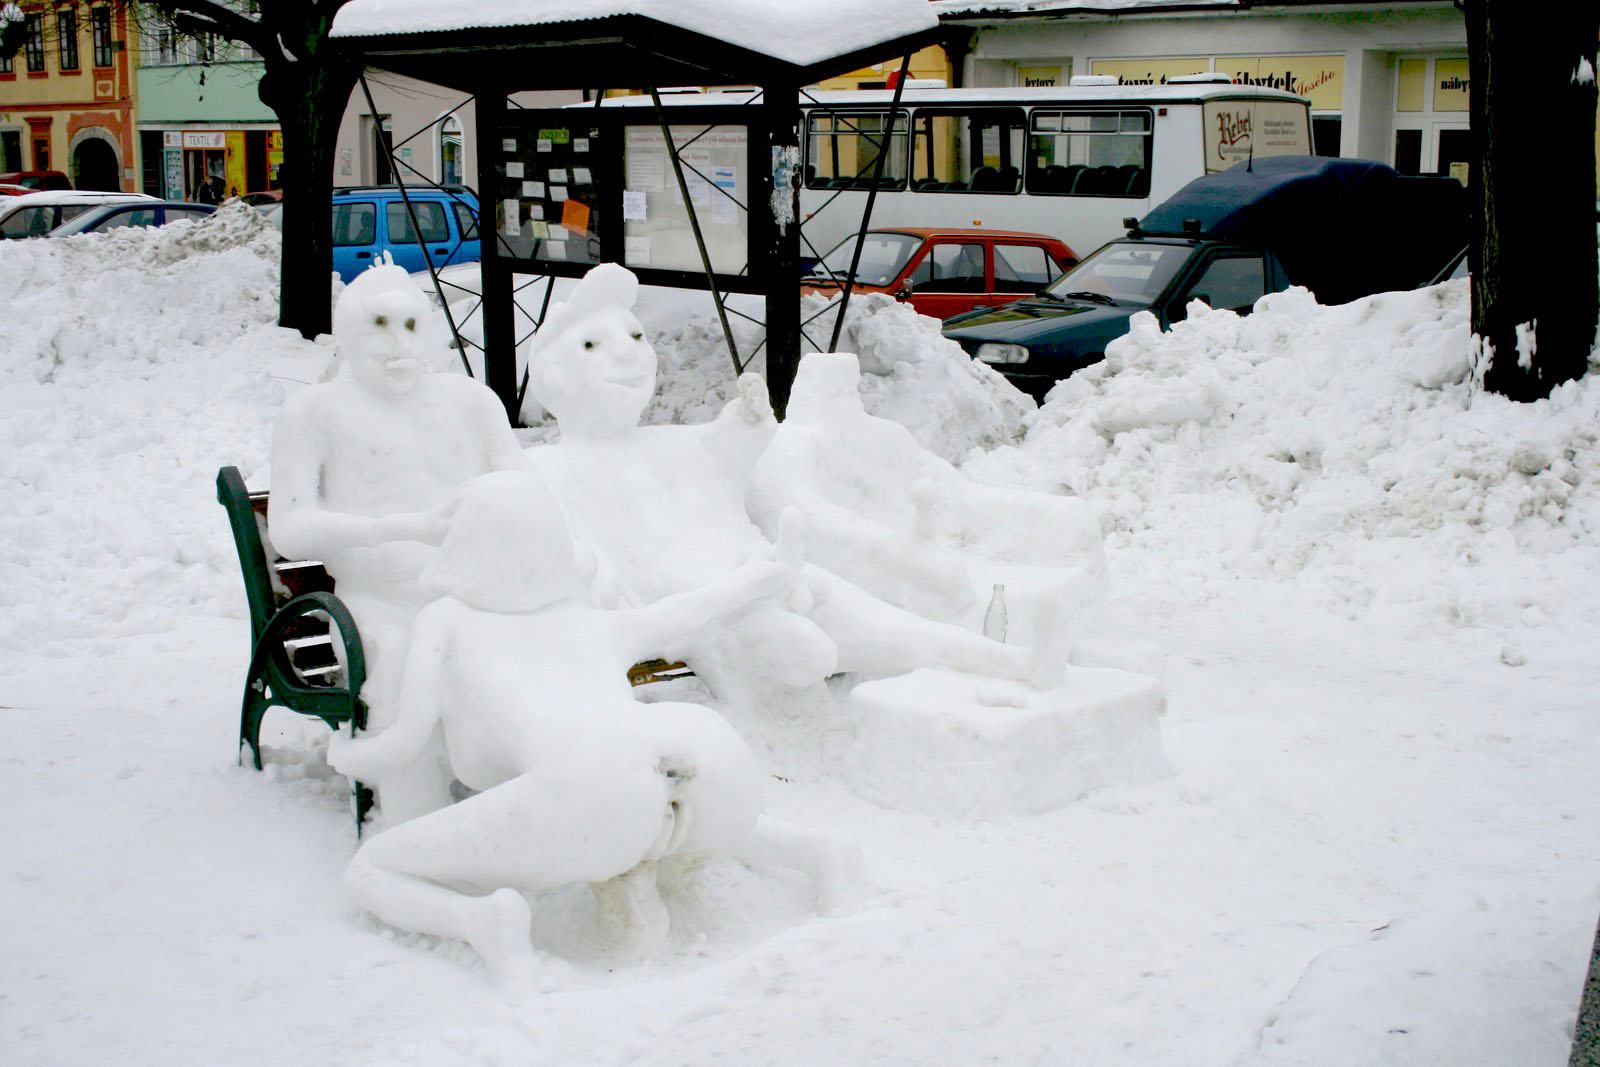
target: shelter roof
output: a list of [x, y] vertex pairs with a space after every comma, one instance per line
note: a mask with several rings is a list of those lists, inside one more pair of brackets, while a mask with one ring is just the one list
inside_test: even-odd
[[805, 81], [844, 72], [937, 40], [938, 18], [928, 0], [497, 0], [351, 0], [337, 15], [331, 35], [374, 65], [452, 86], [492, 85], [523, 89], [656, 85], [760, 83], [775, 77]]

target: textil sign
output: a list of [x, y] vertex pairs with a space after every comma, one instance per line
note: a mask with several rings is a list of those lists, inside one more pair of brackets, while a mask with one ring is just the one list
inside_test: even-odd
[[1280, 88], [1309, 98], [1314, 111], [1341, 111], [1343, 104], [1344, 57], [1340, 55], [1301, 56], [1277, 55], [1127, 59], [1096, 59], [1091, 61], [1091, 73], [1116, 76], [1121, 84], [1164, 84], [1172, 77], [1213, 71], [1227, 74], [1234, 83]]

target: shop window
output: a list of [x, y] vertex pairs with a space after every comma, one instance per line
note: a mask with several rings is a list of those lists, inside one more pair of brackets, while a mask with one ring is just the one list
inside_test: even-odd
[[24, 47], [27, 69], [31, 74], [45, 71], [45, 56], [43, 32], [43, 15], [39, 13], [27, 14], [25, 20], [25, 42]]
[[63, 8], [57, 14], [57, 28], [59, 48], [59, 66], [62, 71], [74, 71], [79, 69], [78, 33], [77, 14], [72, 8]]
[[870, 184], [881, 153], [887, 151], [880, 184], [881, 188], [903, 188], [906, 184], [908, 115], [903, 111], [896, 113], [892, 133], [886, 136], [889, 119], [886, 111], [809, 112], [807, 123], [806, 186], [815, 189], [865, 188]]
[[110, 67], [113, 63], [113, 49], [110, 7], [105, 6], [91, 8], [91, 19], [93, 58], [94, 66], [100, 68]]
[[1442, 128], [1437, 131], [1437, 172], [1442, 176], [1455, 176], [1467, 184], [1472, 152], [1470, 130]]
[[1427, 59], [1402, 59], [1397, 66], [1397, 83], [1396, 112], [1411, 113], [1423, 111], [1427, 80]]
[[[436, 201], [418, 202], [413, 201], [410, 205], [426, 243], [441, 243], [450, 241], [450, 233], [444, 205]], [[416, 234], [412, 227], [410, 215], [405, 202], [391, 202], [385, 207], [390, 244], [417, 244]]]
[[48, 138], [35, 138], [32, 143], [33, 147], [34, 165], [33, 169], [40, 170], [51, 170], [50, 144]]
[[984, 249], [982, 244], [950, 244], [936, 245], [930, 249], [913, 272], [910, 281], [915, 292], [963, 293], [982, 293], [985, 289]]
[[13, 171], [26, 169], [23, 162], [20, 131], [14, 130], [0, 131], [0, 171]]
[[1311, 126], [1313, 153], [1318, 156], [1336, 157], [1340, 155], [1340, 146], [1342, 130], [1342, 116], [1324, 116], [1312, 115]]
[[446, 117], [440, 124], [439, 135], [440, 183], [447, 185], [462, 183], [463, 167], [463, 135], [461, 122], [452, 114]]
[[1148, 110], [1076, 112], [1036, 110], [1031, 114], [1027, 166], [1027, 187], [1030, 194], [1055, 195], [1145, 197], [1150, 194], [1151, 114]]
[[913, 119], [911, 189], [926, 192], [979, 192], [1012, 194], [1020, 191], [1024, 124], [1023, 112], [1011, 109], [986, 109], [945, 112], [920, 109]]
[[1394, 169], [1404, 175], [1417, 175], [1421, 172], [1422, 131], [1418, 129], [1402, 129], [1395, 132]]
[[391, 163], [392, 149], [392, 125], [390, 115], [375, 116], [368, 115], [361, 118], [366, 128], [368, 165], [362, 169], [370, 176], [370, 184], [387, 185], [396, 181]]

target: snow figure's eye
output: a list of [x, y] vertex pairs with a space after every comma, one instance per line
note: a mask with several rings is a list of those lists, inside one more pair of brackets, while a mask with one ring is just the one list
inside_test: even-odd
[[594, 341], [585, 341], [584, 346], [585, 350], [592, 350], [595, 346]]
[[376, 326], [382, 327], [387, 325], [387, 320], [386, 316], [380, 315], [375, 317], [374, 321]]
[[405, 322], [405, 328], [409, 331], [415, 331], [416, 322], [415, 318], [408, 318]]
[[632, 340], [638, 341], [643, 340], [643, 336], [642, 332], [635, 332], [631, 334]]

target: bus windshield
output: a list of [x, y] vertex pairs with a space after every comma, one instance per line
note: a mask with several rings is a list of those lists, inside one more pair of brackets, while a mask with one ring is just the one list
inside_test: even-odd
[[[886, 286], [898, 276], [911, 256], [922, 245], [922, 238], [903, 233], [872, 231], [866, 234], [857, 268], [855, 281], [865, 285]], [[842, 281], [848, 276], [857, 236], [852, 234], [830, 250], [808, 274], [806, 280], [811, 282]]]
[[1144, 306], [1152, 305], [1193, 251], [1189, 246], [1134, 242], [1114, 242], [1097, 250], [1047, 288], [1045, 292], [1057, 298], [1070, 299], [1075, 298], [1098, 302], [1134, 303]]

